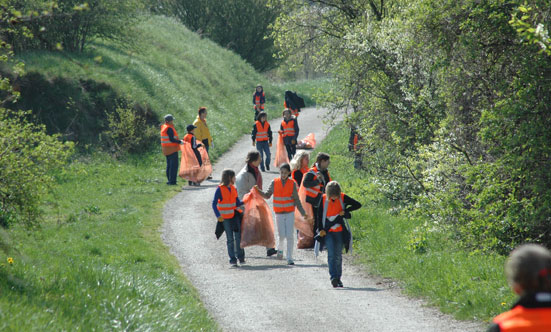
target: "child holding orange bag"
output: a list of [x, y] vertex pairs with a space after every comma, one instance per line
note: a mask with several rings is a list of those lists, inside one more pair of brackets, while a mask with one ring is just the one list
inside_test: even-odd
[[295, 206], [305, 219], [310, 219], [303, 208], [298, 196], [298, 192], [296, 182], [289, 177], [291, 173], [289, 164], [285, 163], [280, 166], [280, 177], [273, 180], [265, 192], [261, 191], [257, 186], [253, 187], [267, 200], [273, 195], [273, 207], [276, 217], [278, 227], [279, 243], [277, 258], [282, 260], [283, 254], [283, 242], [286, 241], [287, 245], [286, 257], [288, 265], [295, 265], [292, 257], [294, 244]]
[[225, 169], [222, 173], [220, 185], [218, 187], [215, 193], [212, 203], [212, 207], [218, 221], [219, 222], [223, 223], [227, 239], [227, 249], [230, 261], [229, 261], [232, 266], [237, 266], [237, 258], [241, 264], [245, 263], [245, 253], [240, 244], [241, 237], [240, 228], [241, 227], [238, 213], [236, 213], [236, 209], [243, 204], [238, 197], [237, 191], [234, 185], [236, 177], [234, 171], [230, 169]]

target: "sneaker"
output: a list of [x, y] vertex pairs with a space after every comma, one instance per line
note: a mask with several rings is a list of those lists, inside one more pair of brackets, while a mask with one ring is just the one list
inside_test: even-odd
[[190, 181], [188, 181], [188, 185], [191, 186], [195, 185], [194, 184], [194, 182]]
[[214, 178], [212, 176], [208, 176], [207, 179], [207, 180], [211, 180]]
[[270, 166], [268, 165], [266, 165], [266, 170], [269, 171], [270, 171]]
[[279, 250], [277, 252], [277, 259], [283, 259], [283, 251]]
[[342, 288], [344, 287], [342, 281], [341, 282], [340, 278], [338, 278], [337, 287]]
[[245, 259], [239, 259], [239, 263], [241, 264], [245, 264], [246, 263]]
[[277, 254], [277, 250], [274, 249], [276, 248], [271, 248], [267, 250], [267, 257], [274, 256], [272, 255]]
[[337, 288], [338, 286], [338, 280], [340, 279], [336, 278], [332, 278], [334, 279], [331, 279], [331, 283], [333, 287], [333, 288]]
[[292, 260], [288, 260], [287, 263], [287, 265], [295, 265], [294, 261]]

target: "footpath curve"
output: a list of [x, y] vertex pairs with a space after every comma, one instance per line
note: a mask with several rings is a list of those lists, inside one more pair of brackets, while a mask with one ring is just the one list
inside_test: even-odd
[[[268, 258], [264, 247], [246, 248], [246, 264], [238, 268], [231, 268], [227, 256], [225, 234], [217, 241], [214, 234], [216, 220], [210, 205], [223, 168], [231, 168], [237, 172], [243, 167], [246, 153], [253, 148], [248, 134], [225, 153], [213, 167], [213, 180], [204, 182], [200, 187], [187, 187], [166, 203], [163, 214], [162, 239], [169, 247], [172, 254], [176, 256], [184, 272], [199, 292], [201, 300], [224, 331], [377, 331], [480, 331], [484, 328], [477, 323], [457, 321], [433, 308], [427, 308], [422, 300], [405, 298], [398, 290], [386, 286], [369, 277], [357, 267], [344, 261], [342, 278], [345, 288], [332, 289], [329, 280], [326, 251], [316, 261], [312, 250], [294, 250], [295, 266], [287, 266], [285, 260], [276, 260], [274, 256]], [[313, 131], [319, 143], [325, 136], [321, 118], [327, 110], [310, 108], [302, 111], [299, 117], [300, 139]], [[274, 145], [272, 149], [272, 164], [275, 150], [280, 119], [270, 119], [270, 123], [274, 132]], [[263, 174], [263, 180], [266, 185], [279, 174], [274, 166], [271, 171]]]

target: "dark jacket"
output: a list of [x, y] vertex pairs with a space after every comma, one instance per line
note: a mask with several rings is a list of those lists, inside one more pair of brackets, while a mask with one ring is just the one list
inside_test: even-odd
[[[253, 129], [251, 135], [252, 141], [254, 142], [256, 141], [257, 129], [256, 121], [253, 125]], [[268, 129], [268, 133], [269, 143], [272, 144], [273, 138], [271, 127], [269, 124]]]
[[260, 92], [255, 91], [253, 94], [252, 102], [255, 106], [256, 96], [260, 96], [260, 102], [261, 104], [265, 104], [265, 94], [263, 90]]
[[[350, 230], [346, 227], [345, 223], [345, 219], [351, 219], [351, 212], [359, 209], [363, 206], [359, 202], [350, 197], [345, 194], [343, 199], [344, 207], [344, 216], [339, 216], [332, 221], [327, 219], [325, 222], [325, 227], [322, 227], [323, 210], [323, 206], [320, 206], [320, 210], [317, 216], [318, 217], [317, 224], [322, 229], [327, 232], [328, 232], [330, 228], [337, 224], [341, 224], [343, 228], [342, 234], [343, 238], [343, 244], [346, 252], [348, 252], [350, 248], [349, 247], [351, 236], [352, 236]], [[324, 238], [318, 237], [315, 238], [323, 244], [324, 244]]]
[[321, 179], [319, 178], [315, 181], [314, 176], [311, 172], [304, 173], [303, 181], [303, 185], [307, 188], [314, 187], [320, 183], [322, 184], [322, 194], [318, 195], [315, 199], [306, 196], [306, 202], [310, 203], [316, 209], [320, 203], [323, 193], [325, 193], [325, 187], [329, 181], [328, 182], [329, 177], [328, 170], [323, 170], [325, 171], [321, 171], [322, 177]]

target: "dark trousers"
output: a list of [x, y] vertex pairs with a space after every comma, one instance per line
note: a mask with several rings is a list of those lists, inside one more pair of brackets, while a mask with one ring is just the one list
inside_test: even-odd
[[208, 154], [209, 150], [209, 143], [208, 139], [204, 139], [203, 141], [202, 139], [202, 142]]
[[167, 184], [175, 185], [176, 183], [177, 176], [178, 170], [178, 152], [174, 152], [174, 153], [167, 156], [166, 157], [167, 164], [166, 171], [167, 180], [168, 180]]
[[293, 160], [292, 159], [296, 153], [296, 144], [285, 144], [285, 145], [287, 152], [289, 160]]

